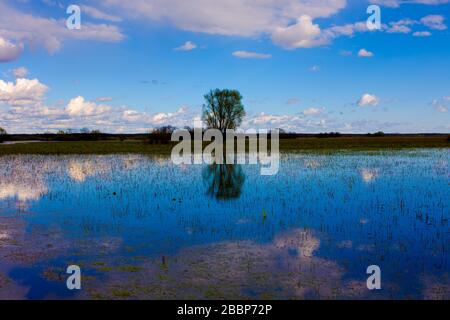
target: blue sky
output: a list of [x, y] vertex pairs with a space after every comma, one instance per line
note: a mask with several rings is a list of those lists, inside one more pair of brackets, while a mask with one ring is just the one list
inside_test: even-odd
[[[200, 115], [204, 93], [213, 88], [236, 88], [242, 93], [247, 113], [243, 128], [282, 128], [290, 131], [307, 132], [337, 131], [353, 133], [382, 132], [450, 132], [450, 43], [448, 27], [450, 0], [373, 0], [369, 1], [337, 0], [189, 0], [105, 0], [79, 1], [39, 0], [1, 0], [0, 5], [0, 126], [11, 132], [38, 132], [87, 127], [108, 132], [143, 132], [162, 125], [193, 126], [193, 120]], [[367, 7], [375, 3], [381, 7], [381, 30], [369, 31], [366, 26]], [[81, 30], [69, 30], [66, 26], [66, 9], [71, 3], [81, 7]]]

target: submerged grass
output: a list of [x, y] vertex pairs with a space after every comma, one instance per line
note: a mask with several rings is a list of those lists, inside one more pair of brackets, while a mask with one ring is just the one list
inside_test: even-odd
[[[415, 148], [450, 148], [450, 141], [448, 141], [447, 136], [394, 136], [380, 137], [355, 136], [351, 137], [325, 138], [307, 138], [285, 139], [280, 139], [280, 152], [312, 151], [327, 152], [337, 150], [367, 151], [374, 150], [404, 149]], [[123, 141], [92, 141], [28, 143], [5, 145], [0, 145], [0, 155], [17, 154], [33, 154], [52, 155], [75, 154], [118, 154], [129, 153], [152, 154], [170, 154], [175, 143], [163, 144], [150, 144], [134, 140], [127, 140]]]

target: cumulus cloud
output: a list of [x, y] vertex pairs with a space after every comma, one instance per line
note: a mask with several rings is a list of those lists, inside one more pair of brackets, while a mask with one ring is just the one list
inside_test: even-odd
[[367, 29], [367, 24], [364, 22], [359, 22], [342, 25], [334, 25], [322, 30], [318, 24], [314, 24], [310, 16], [301, 16], [296, 23], [286, 27], [278, 27], [272, 34], [272, 41], [276, 44], [287, 49], [305, 48], [309, 48], [321, 46], [329, 44], [336, 38], [344, 36], [351, 37], [358, 33], [368, 32], [372, 30]]
[[117, 42], [123, 40], [124, 36], [117, 26], [106, 24], [83, 23], [81, 30], [70, 30], [66, 28], [66, 23], [65, 19], [56, 20], [32, 15], [32, 14], [23, 13], [11, 7], [6, 2], [0, 2], [0, 61], [10, 61], [19, 57], [26, 43], [31, 47], [42, 47], [52, 54], [60, 50], [63, 41], [70, 39], [83, 40], [90, 40], [112, 42]]
[[367, 32], [372, 31], [367, 28], [367, 22], [363, 22], [359, 22], [346, 24], [344, 25], [334, 25], [324, 30], [324, 36], [328, 38], [329, 39], [333, 39], [342, 36], [352, 36], [357, 32]]
[[243, 121], [242, 128], [246, 129], [250, 128], [259, 129], [264, 129], [279, 128], [293, 132], [315, 133], [335, 131], [337, 132], [358, 133], [366, 133], [375, 130], [387, 129], [392, 124], [388, 124], [373, 122], [357, 122], [343, 123], [335, 119], [329, 117], [329, 115], [325, 114], [322, 107], [319, 112], [315, 111], [316, 116], [310, 117], [305, 117], [304, 113], [294, 114], [270, 114], [262, 112], [260, 113], [247, 115]]
[[175, 122], [179, 116], [183, 115], [187, 112], [188, 108], [184, 106], [180, 108], [175, 112], [173, 113], [163, 113], [165, 112], [155, 114], [152, 118], [151, 117], [153, 123], [157, 125], [161, 125], [169, 123], [173, 120]]
[[389, 27], [387, 27], [387, 32], [390, 33], [408, 33], [412, 32], [411, 26], [412, 26], [418, 23], [417, 22], [411, 19], [403, 19], [398, 21], [389, 23]]
[[[382, 29], [389, 33], [403, 33], [405, 34], [413, 32], [412, 27], [415, 25], [421, 25], [433, 30], [446, 30], [447, 28], [444, 22], [445, 18], [440, 15], [428, 15], [419, 20], [413, 20], [408, 18], [402, 19], [398, 21], [388, 23], [387, 25], [383, 25]], [[431, 33], [428, 31], [417, 31], [413, 33], [413, 36], [418, 37], [424, 37], [431, 36]]]
[[14, 44], [0, 36], [0, 63], [4, 62], [8, 62], [12, 61], [16, 59], [22, 54], [23, 46], [21, 45]]
[[31, 80], [30, 79], [16, 79], [16, 82], [6, 82], [0, 79], [0, 102], [12, 106], [21, 106], [34, 104], [40, 102], [48, 88], [46, 85], [42, 84], [39, 80], [35, 79]]
[[197, 48], [197, 45], [191, 41], [187, 41], [182, 45], [174, 49], [176, 51], [189, 51], [193, 50]]
[[71, 116], [81, 117], [82, 116], [89, 116], [100, 115], [105, 113], [111, 110], [111, 107], [106, 105], [97, 104], [93, 102], [86, 101], [83, 96], [78, 96], [77, 98], [71, 99], [66, 108], [67, 113]]
[[427, 31], [416, 31], [418, 32], [414, 32], [413, 35], [415, 37], [428, 37], [432, 35], [431, 32]]
[[429, 15], [424, 17], [419, 21], [422, 23], [422, 24], [434, 30], [445, 30], [448, 28], [447, 27], [444, 23], [445, 18], [441, 15]]
[[303, 48], [309, 48], [326, 44], [328, 43], [328, 39], [321, 37], [321, 30], [318, 24], [314, 24], [311, 17], [303, 14], [300, 18], [298, 18], [296, 23], [290, 26], [286, 27], [277, 27], [272, 35], [272, 41], [276, 44], [280, 46], [288, 49]]
[[186, 1], [182, 0], [129, 0], [125, 2], [121, 0], [98, 0], [104, 6], [113, 7], [131, 16], [156, 21], [166, 21], [183, 30], [213, 34], [240, 36], [254, 36], [272, 32], [276, 27], [287, 26], [289, 22], [303, 15], [307, 15], [313, 18], [327, 17], [338, 12], [346, 6], [346, 0], [266, 0], [262, 1], [256, 0], [217, 0], [213, 1], [197, 0]]
[[13, 82], [0, 81], [0, 119], [0, 123], [11, 133], [31, 133], [51, 131], [62, 129], [86, 127], [98, 129], [105, 132], [145, 132], [152, 128], [167, 125], [171, 125], [181, 127], [193, 124], [194, 119], [199, 117], [200, 110], [189, 110], [185, 105], [173, 112], [160, 112], [152, 114], [127, 107], [115, 107], [101, 103], [110, 100], [108, 96], [96, 99], [97, 102], [90, 101], [81, 96], [73, 98], [66, 104], [59, 102], [55, 105], [47, 105], [44, 97], [49, 88], [36, 79], [31, 80], [20, 78]]
[[401, 5], [405, 3], [413, 4], [432, 5], [436, 5], [445, 4], [450, 2], [450, 0], [370, 0], [370, 3], [384, 6], [392, 8], [397, 8]]
[[361, 49], [360, 49], [358, 53], [358, 57], [365, 58], [370, 58], [374, 56], [373, 52], [371, 52], [363, 48]]
[[[332, 16], [347, 6], [347, 0], [218, 0], [214, 1], [200, 0], [127, 0], [94, 0], [95, 6], [82, 5], [82, 12], [91, 17], [112, 23], [119, 22], [126, 18], [170, 24], [182, 30], [218, 35], [250, 37], [269, 36], [275, 44], [287, 49], [310, 48], [327, 45], [337, 37], [352, 36], [357, 32], [368, 32], [365, 21], [322, 29], [314, 20]], [[60, 49], [64, 41], [71, 39], [118, 42], [125, 38], [121, 30], [113, 24], [97, 24], [83, 22], [81, 31], [66, 30], [64, 19], [49, 19], [23, 13], [2, 2], [0, 6], [0, 36], [9, 44], [2, 47], [0, 40], [0, 61], [10, 61], [18, 57], [25, 45], [42, 46], [50, 53], [55, 53]], [[400, 21], [389, 24], [385, 29], [390, 33], [411, 33], [411, 21]], [[421, 22], [433, 29], [442, 30], [446, 27], [441, 16], [428, 16]], [[372, 2], [393, 7], [400, 6], [401, 0], [373, 0]], [[174, 50], [189, 51], [198, 47], [189, 41]], [[437, 4], [449, 2], [445, 0], [412, 0], [412, 2], [426, 4]]]
[[303, 111], [303, 115], [308, 116], [316, 116], [321, 114], [324, 113], [325, 109], [326, 108], [316, 108], [312, 107]]
[[[274, 43], [288, 49], [305, 48], [315, 47], [327, 44], [337, 36], [350, 35], [356, 31], [357, 27], [352, 25], [336, 26], [321, 32], [319, 25], [314, 23], [314, 19], [329, 17], [346, 7], [348, 0], [266, 0], [262, 1], [256, 0], [218, 0], [214, 1], [196, 0], [187, 1], [181, 0], [132, 0], [125, 2], [118, 0], [97, 0], [101, 5], [111, 7], [121, 12], [131, 18], [169, 23], [180, 29], [194, 32], [230, 36], [255, 37], [266, 35], [270, 36]], [[359, 23], [358, 27], [365, 27], [365, 23]]]
[[267, 59], [271, 58], [271, 55], [269, 54], [260, 53], [248, 51], [236, 51], [231, 54], [235, 57], [245, 59]]
[[17, 78], [26, 78], [28, 74], [28, 69], [24, 67], [20, 67], [12, 70], [12, 74]]
[[243, 128], [268, 128], [281, 127], [289, 129], [289, 127], [295, 126], [299, 123], [303, 122], [302, 117], [295, 115], [277, 115], [269, 114], [262, 112], [255, 115], [247, 116], [243, 123]]
[[96, 19], [114, 22], [120, 22], [123, 20], [119, 17], [114, 15], [108, 14], [94, 7], [85, 5], [82, 5], [81, 8], [82, 9], [82, 13], [85, 13], [91, 17]]
[[365, 93], [361, 98], [360, 98], [357, 104], [358, 104], [358, 106], [362, 107], [370, 105], [371, 106], [376, 106], [379, 104], [380, 100], [380, 98], [374, 95]]

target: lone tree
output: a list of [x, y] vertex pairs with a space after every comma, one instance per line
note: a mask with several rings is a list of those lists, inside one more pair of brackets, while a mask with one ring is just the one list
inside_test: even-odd
[[6, 130], [0, 127], [0, 143], [3, 143], [5, 139], [7, 134]]
[[205, 100], [205, 104], [203, 106], [203, 113], [202, 118], [208, 127], [220, 130], [224, 135], [227, 129], [235, 129], [239, 127], [245, 114], [244, 107], [242, 103], [242, 97], [238, 90], [223, 89], [225, 90], [216, 89], [211, 91], [204, 96]]

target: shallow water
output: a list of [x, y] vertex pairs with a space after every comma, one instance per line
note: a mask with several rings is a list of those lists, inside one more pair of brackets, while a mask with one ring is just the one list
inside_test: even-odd
[[[368, 299], [391, 298], [450, 298], [450, 227], [450, 177], [448, 148], [422, 150], [363, 153], [337, 153], [332, 155], [290, 154], [282, 156], [279, 173], [274, 176], [261, 176], [258, 165], [174, 166], [168, 158], [137, 155], [85, 156], [0, 156], [0, 298], [42, 299], [47, 298], [131, 298], [279, 298]], [[82, 291], [69, 291], [66, 287], [66, 267], [73, 263], [82, 268]], [[382, 273], [382, 290], [369, 291], [366, 285], [368, 265], [379, 265]]]

